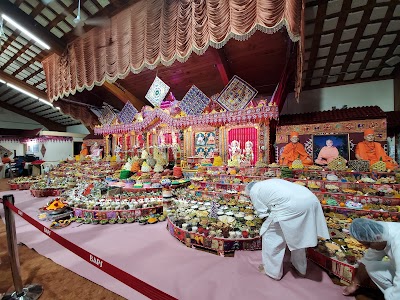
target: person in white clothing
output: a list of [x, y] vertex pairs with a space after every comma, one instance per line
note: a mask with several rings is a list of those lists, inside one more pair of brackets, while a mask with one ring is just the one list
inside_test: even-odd
[[253, 183], [249, 183], [246, 187], [246, 194], [250, 196], [252, 203], [260, 218], [267, 217], [260, 230], [260, 236], [262, 236], [262, 266], [265, 273], [270, 277], [276, 280], [280, 280], [283, 275], [283, 262], [285, 251], [287, 246], [291, 252], [291, 262], [293, 266], [300, 275], [306, 276], [307, 262], [305, 248], [317, 246], [318, 237], [329, 239], [329, 234], [324, 215], [320, 204], [317, 198], [311, 191], [304, 187], [281, 179], [269, 179], [269, 180]]
[[[351, 284], [344, 289], [343, 295], [353, 295], [359, 288], [369, 277], [378, 287], [383, 292], [385, 300], [395, 300], [400, 299], [400, 224], [395, 222], [380, 222], [364, 218], [354, 219], [350, 227], [350, 234], [369, 249], [365, 251], [364, 256], [361, 260], [354, 279]], [[382, 260], [386, 255], [389, 260]]]

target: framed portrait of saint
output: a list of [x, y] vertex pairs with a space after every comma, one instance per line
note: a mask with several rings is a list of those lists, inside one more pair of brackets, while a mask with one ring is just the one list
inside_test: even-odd
[[340, 156], [349, 161], [350, 155], [349, 138], [349, 134], [329, 134], [325, 135], [312, 135], [313, 147], [313, 160], [315, 164], [322, 165], [326, 165], [336, 158], [336, 157]]

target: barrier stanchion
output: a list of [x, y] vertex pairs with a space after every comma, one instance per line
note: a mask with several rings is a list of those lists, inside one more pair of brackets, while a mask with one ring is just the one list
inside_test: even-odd
[[[64, 238], [23, 212], [13, 205], [13, 196], [3, 196], [6, 197], [11, 197], [12, 201], [3, 201], [4, 206], [9, 210], [9, 213], [14, 212], [30, 224], [38, 229], [43, 233], [56, 242], [97, 268], [144, 295], [151, 299], [158, 300], [176, 300], [178, 299], [154, 287], [143, 281], [120, 269], [97, 256], [89, 252], [75, 244]], [[14, 298], [23, 300], [28, 298]], [[15, 224], [14, 226], [14, 237], [15, 235]], [[14, 299], [12, 298], [5, 298], [8, 299]]]
[[16, 233], [15, 223], [14, 216], [12, 210], [6, 205], [9, 203], [14, 204], [14, 195], [3, 195], [3, 203], [5, 214], [5, 220], [7, 239], [12, 274], [15, 291], [7, 294], [2, 297], [2, 300], [35, 300], [39, 298], [43, 292], [42, 286], [37, 284], [32, 284], [23, 286], [21, 277], [20, 272], [20, 264], [17, 246]]

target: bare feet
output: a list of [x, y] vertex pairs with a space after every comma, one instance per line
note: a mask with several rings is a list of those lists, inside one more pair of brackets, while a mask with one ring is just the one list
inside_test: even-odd
[[345, 288], [344, 287], [343, 294], [343, 295], [348, 296], [352, 295], [359, 289], [359, 285], [354, 283], [351, 283], [350, 285]]

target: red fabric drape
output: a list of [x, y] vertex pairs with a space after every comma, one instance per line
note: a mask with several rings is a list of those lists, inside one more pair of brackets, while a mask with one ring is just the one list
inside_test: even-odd
[[176, 1], [158, 0], [141, 0], [112, 18], [110, 26], [105, 28], [96, 27], [71, 43], [61, 57], [56, 54], [50, 55], [42, 61], [44, 71], [46, 75], [47, 91], [50, 101], [87, 89], [91, 89], [96, 85], [102, 85], [105, 80], [113, 82], [120, 78], [126, 77], [129, 72], [138, 73], [145, 68], [153, 69], [160, 63], [169, 66], [176, 60], [184, 63], [192, 53], [203, 54], [209, 46], [221, 49], [232, 37], [239, 40], [248, 39], [257, 29], [267, 33], [273, 33], [285, 26], [292, 41], [299, 41], [301, 34], [301, 9], [302, 1], [296, 0], [183, 0]]
[[252, 151], [253, 149], [254, 159], [250, 162], [253, 166], [257, 160], [258, 156], [258, 133], [257, 129], [253, 127], [248, 127], [250, 128], [236, 128], [229, 130], [228, 137], [228, 142], [230, 146], [232, 142], [232, 141], [236, 140], [240, 143], [241, 153], [244, 154], [245, 148], [245, 144], [248, 140], [249, 141], [253, 143]]

